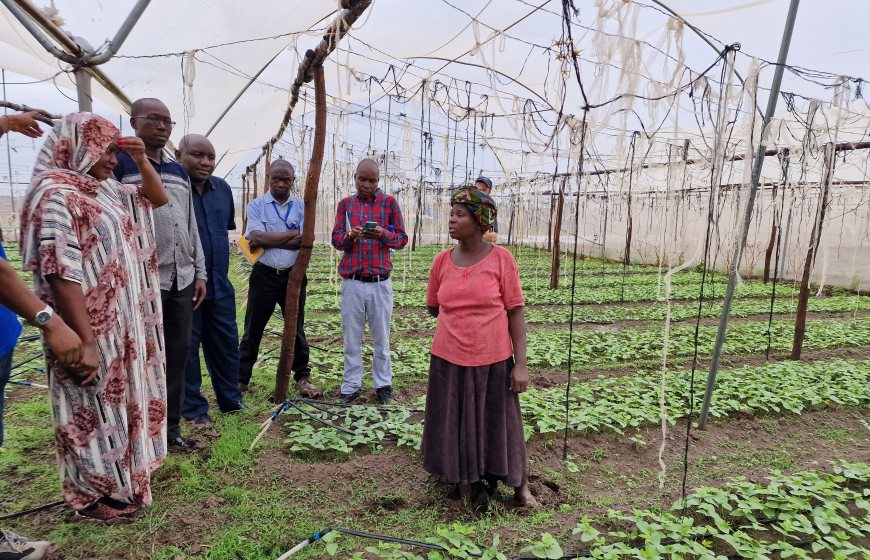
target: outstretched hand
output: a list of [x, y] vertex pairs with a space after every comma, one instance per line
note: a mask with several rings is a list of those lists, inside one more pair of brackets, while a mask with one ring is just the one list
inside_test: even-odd
[[0, 132], [15, 132], [20, 133], [31, 138], [38, 138], [44, 134], [34, 117], [39, 114], [36, 110], [24, 113], [4, 116], [0, 118]]

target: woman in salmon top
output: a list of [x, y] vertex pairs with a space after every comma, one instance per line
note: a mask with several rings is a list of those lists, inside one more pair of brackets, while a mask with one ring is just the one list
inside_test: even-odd
[[524, 301], [516, 262], [508, 249], [483, 241], [483, 234], [491, 228], [496, 218], [496, 206], [490, 197], [472, 186], [456, 191], [451, 197], [449, 233], [459, 244], [436, 257], [431, 268], [427, 292], [427, 304], [430, 314], [438, 318], [432, 347], [422, 448], [425, 470], [458, 485], [463, 499], [473, 498], [473, 485], [485, 480], [491, 491], [499, 480], [514, 488], [517, 501], [523, 506], [538, 507], [528, 488], [528, 464], [518, 394], [526, 390], [529, 382], [526, 361], [526, 330], [523, 311]]

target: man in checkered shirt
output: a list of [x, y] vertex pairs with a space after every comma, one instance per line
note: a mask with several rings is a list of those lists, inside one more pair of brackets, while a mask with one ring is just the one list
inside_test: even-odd
[[379, 170], [377, 162], [371, 159], [364, 159], [358, 164], [354, 177], [357, 194], [345, 198], [339, 202], [331, 241], [335, 248], [344, 252], [337, 271], [342, 277], [341, 313], [344, 339], [344, 379], [341, 389], [341, 402], [348, 405], [359, 396], [362, 380], [362, 338], [366, 320], [368, 320], [374, 347], [372, 370], [374, 386], [378, 402], [385, 404], [393, 401], [389, 339], [393, 302], [390, 251], [402, 249], [408, 242], [399, 205], [395, 198], [385, 194], [378, 188]]

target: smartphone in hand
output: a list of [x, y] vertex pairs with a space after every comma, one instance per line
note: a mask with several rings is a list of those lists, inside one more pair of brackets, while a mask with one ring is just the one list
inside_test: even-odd
[[378, 222], [368, 221], [370, 222], [365, 222], [364, 226], [363, 224], [363, 229], [367, 230], [371, 230], [378, 226]]

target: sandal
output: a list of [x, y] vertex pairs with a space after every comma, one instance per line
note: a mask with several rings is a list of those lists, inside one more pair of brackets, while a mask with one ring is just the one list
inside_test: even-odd
[[121, 509], [117, 509], [103, 502], [99, 501], [86, 508], [76, 511], [76, 518], [85, 521], [106, 524], [122, 523], [132, 520], [139, 511], [139, 507], [132, 505], [126, 505]]

